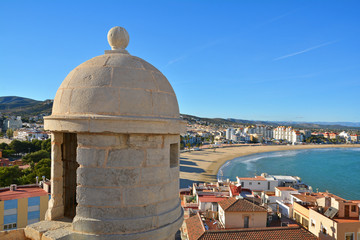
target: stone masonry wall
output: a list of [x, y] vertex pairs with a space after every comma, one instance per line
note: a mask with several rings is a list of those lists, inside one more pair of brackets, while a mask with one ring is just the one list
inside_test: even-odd
[[[101, 135], [97, 134], [78, 134], [77, 160], [80, 165], [77, 171], [77, 212], [73, 224], [74, 231], [95, 234], [129, 234], [149, 231], [176, 222], [182, 215], [178, 193], [179, 179], [179, 166], [170, 167], [170, 144], [179, 143], [179, 135], [154, 135], [132, 134]], [[157, 239], [167, 238], [163, 236]]]

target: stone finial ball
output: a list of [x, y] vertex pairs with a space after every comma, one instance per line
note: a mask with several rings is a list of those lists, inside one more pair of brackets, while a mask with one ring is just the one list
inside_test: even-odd
[[109, 44], [112, 48], [112, 50], [125, 49], [128, 45], [129, 41], [129, 37], [128, 33], [125, 28], [117, 26], [110, 29], [107, 36]]

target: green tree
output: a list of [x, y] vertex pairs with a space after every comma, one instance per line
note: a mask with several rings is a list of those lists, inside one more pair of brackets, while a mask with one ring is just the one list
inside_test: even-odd
[[23, 172], [23, 176], [21, 178], [20, 176], [19, 182], [22, 184], [28, 184], [35, 183], [36, 181], [36, 177], [39, 177], [39, 179], [42, 179], [42, 176], [44, 176], [48, 179], [50, 179], [51, 169], [51, 160], [48, 158], [44, 158], [46, 159], [42, 159], [35, 165], [32, 163], [30, 168], [24, 170]]
[[12, 184], [18, 184], [19, 182], [19, 178], [20, 178], [22, 174], [21, 171], [18, 166], [12, 166], [10, 167], [0, 167], [0, 186], [3, 187], [9, 186]]
[[23, 160], [25, 163], [29, 163], [34, 162], [32, 163], [37, 163], [42, 159], [46, 158], [50, 158], [50, 153], [44, 150], [40, 150], [33, 153], [27, 154], [23, 159]]
[[8, 130], [7, 128], [6, 134], [8, 138], [12, 138], [13, 136], [13, 131], [10, 127]]
[[41, 141], [41, 149], [47, 151], [47, 152], [51, 152], [51, 139], [46, 139], [48, 140]]

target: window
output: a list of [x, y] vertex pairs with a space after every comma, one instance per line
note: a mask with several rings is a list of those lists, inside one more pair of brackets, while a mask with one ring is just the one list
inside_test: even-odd
[[315, 220], [313, 219], [311, 219], [311, 227], [315, 227]]
[[241, 186], [244, 187], [244, 182], [241, 182]]
[[245, 216], [244, 219], [244, 228], [249, 228], [249, 216]]
[[356, 205], [352, 205], [351, 207], [351, 211], [354, 212], [356, 212]]
[[352, 232], [348, 233], [345, 233], [345, 240], [355, 240], [354, 237], [354, 233]]
[[258, 182], [258, 185], [260, 185], [260, 182]]
[[268, 190], [270, 190], [270, 182], [268, 182]]
[[309, 223], [307, 219], [303, 218], [302, 219], [302, 224], [307, 230], [308, 228]]
[[295, 218], [296, 222], [300, 223], [300, 218], [301, 218], [299, 214], [295, 213]]
[[17, 225], [16, 223], [13, 223], [9, 224], [4, 224], [4, 230], [7, 230], [14, 229], [18, 226]]
[[326, 235], [327, 234], [327, 230], [321, 223], [321, 229], [322, 233]]
[[252, 182], [249, 182], [249, 185], [252, 185]]
[[179, 166], [178, 165], [179, 154], [178, 143], [173, 143], [175, 144], [170, 144], [170, 166], [171, 168]]

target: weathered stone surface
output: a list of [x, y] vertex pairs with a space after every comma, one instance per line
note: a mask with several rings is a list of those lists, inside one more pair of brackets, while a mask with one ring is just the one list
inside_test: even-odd
[[95, 188], [78, 186], [77, 189], [77, 194], [76, 198], [78, 204], [83, 205], [104, 206], [120, 206], [122, 203], [122, 191], [118, 189], [106, 188]]
[[121, 88], [120, 90], [119, 88], [119, 110], [121, 113], [121, 115], [144, 116], [152, 116], [153, 114], [153, 100], [152, 93], [148, 91], [144, 91], [143, 89], [125, 89]]
[[147, 185], [151, 185], [164, 183], [169, 182], [170, 178], [169, 169], [168, 167], [147, 167], [141, 169], [141, 184]]
[[147, 149], [146, 152], [146, 166], [165, 166], [169, 167], [169, 157], [170, 155], [169, 148], [164, 148], [162, 149]]
[[77, 169], [77, 183], [83, 186], [96, 186], [119, 187], [135, 185], [140, 183], [140, 172], [141, 172], [140, 168], [134, 169], [123, 169], [101, 168], [90, 168], [82, 167]]
[[31, 240], [25, 236], [24, 229], [15, 229], [17, 230], [4, 231], [0, 231], [0, 239], [3, 240]]
[[118, 96], [119, 94], [117, 89], [109, 87], [88, 87], [86, 88], [76, 88], [72, 90], [72, 94], [70, 104], [70, 112], [74, 114], [95, 113], [102, 114], [106, 114], [119, 115], [119, 100]]
[[156, 90], [156, 85], [154, 84], [154, 80], [150, 71], [142, 70], [136, 69], [136, 70], [129, 68], [114, 68], [113, 71], [112, 87], [113, 86], [125, 88], [141, 89]]
[[105, 159], [105, 150], [101, 149], [87, 148], [78, 147], [77, 150], [77, 162], [81, 165], [85, 166], [100, 167], [104, 165]]
[[127, 140], [127, 135], [121, 134], [115, 135], [111, 135], [91, 134], [78, 134], [77, 138], [79, 146], [92, 147], [120, 147], [126, 144]]
[[158, 87], [158, 90], [161, 91], [166, 92], [171, 94], [175, 94], [173, 89], [172, 87], [166, 78], [162, 73], [158, 72], [153, 72], [152, 74], [155, 80]]
[[107, 207], [106, 208], [98, 207], [94, 207], [78, 206], [77, 209], [77, 213], [81, 216], [87, 218], [95, 218], [118, 219], [122, 219], [142, 217], [146, 217], [153, 216], [157, 214], [158, 208], [157, 204], [147, 204], [149, 205], [137, 206], [119, 207], [115, 207], [111, 208]]
[[71, 88], [81, 87], [86, 86], [94, 86], [98, 87], [105, 86], [109, 86], [111, 82], [111, 78], [112, 68], [108, 67], [97, 67], [93, 66], [95, 67], [85, 68], [79, 68], [74, 74], [71, 81], [69, 81], [68, 87]]
[[128, 142], [130, 147], [141, 148], [162, 148], [163, 144], [163, 136], [161, 135], [146, 135], [134, 134], [130, 134]]
[[95, 219], [83, 218], [75, 217], [73, 224], [74, 230], [82, 232], [96, 233], [98, 234], [105, 233], [109, 234], [114, 233], [127, 233], [139, 231], [143, 231], [152, 229], [157, 226], [154, 225], [153, 216], [149, 217], [141, 217], [133, 219], [110, 220], [108, 219]]
[[155, 185], [153, 186], [142, 186], [130, 188], [123, 189], [123, 193], [124, 201], [125, 206], [138, 205], [142, 205], [151, 204], [156, 202], [166, 197], [165, 190], [166, 186], [164, 185]]
[[[58, 221], [42, 221], [27, 226], [24, 231], [26, 237], [33, 240], [42, 240], [43, 234], [49, 231], [53, 231], [59, 229], [69, 229], [71, 228], [71, 224], [70, 222]], [[55, 240], [59, 239], [63, 240], [64, 239], [58, 238], [54, 238]]]
[[138, 149], [113, 149], [115, 150], [110, 150], [109, 153], [107, 163], [107, 167], [141, 167], [145, 159], [145, 155], [144, 150]]
[[158, 93], [153, 93], [153, 101], [154, 109], [153, 114], [156, 116], [169, 116], [174, 118], [178, 118], [179, 116], [179, 110], [177, 101], [176, 97], [177, 96], [166, 93], [160, 92], [156, 92]]

